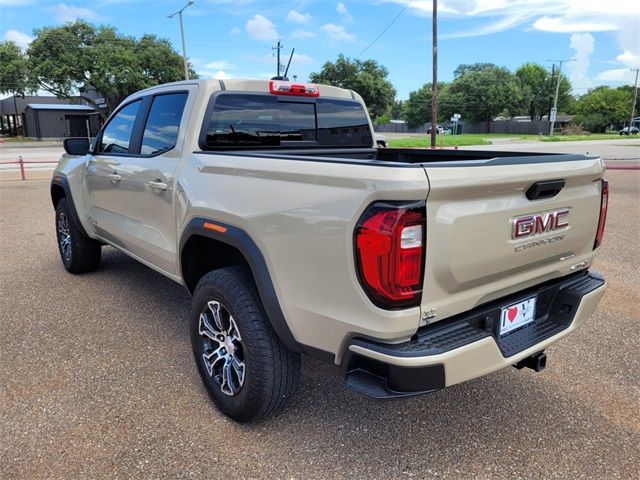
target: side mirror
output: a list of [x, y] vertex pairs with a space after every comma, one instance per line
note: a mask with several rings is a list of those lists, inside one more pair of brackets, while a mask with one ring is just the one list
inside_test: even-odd
[[78, 155], [80, 156], [88, 154], [90, 150], [90, 143], [88, 138], [82, 137], [76, 138], [67, 138], [63, 140], [64, 149], [68, 155]]

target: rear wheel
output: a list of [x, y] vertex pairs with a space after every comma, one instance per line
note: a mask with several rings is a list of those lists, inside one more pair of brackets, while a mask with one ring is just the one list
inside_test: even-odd
[[66, 269], [71, 273], [78, 274], [96, 270], [99, 266], [101, 255], [101, 244], [94, 240], [83, 235], [78, 226], [71, 215], [69, 206], [66, 198], [62, 198], [56, 205], [56, 230], [58, 246], [62, 262]]
[[198, 283], [193, 299], [190, 329], [193, 354], [202, 382], [216, 406], [226, 415], [239, 422], [252, 422], [274, 413], [283, 406], [292, 395], [297, 387], [300, 369], [300, 355], [289, 350], [281, 343], [266, 317], [252, 278], [243, 267], [232, 267], [218, 270], [205, 275]]

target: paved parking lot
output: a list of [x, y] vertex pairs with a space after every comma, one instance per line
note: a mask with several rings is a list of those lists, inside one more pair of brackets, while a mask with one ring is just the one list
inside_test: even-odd
[[193, 477], [222, 478], [572, 478], [636, 478], [640, 469], [640, 255], [640, 171], [609, 171], [611, 201], [605, 243], [595, 267], [607, 277], [609, 288], [593, 319], [584, 328], [548, 350], [549, 366], [542, 374], [509, 369], [430, 395], [400, 401], [374, 402], [345, 389], [337, 368], [305, 358], [299, 391], [287, 409], [277, 417], [256, 426], [240, 426], [222, 417], [209, 402], [191, 358], [186, 319], [189, 299], [183, 288], [110, 248], [105, 248], [99, 272], [75, 277], [64, 272], [56, 249], [52, 208], [48, 196], [48, 181], [0, 181], [0, 361], [0, 478]]

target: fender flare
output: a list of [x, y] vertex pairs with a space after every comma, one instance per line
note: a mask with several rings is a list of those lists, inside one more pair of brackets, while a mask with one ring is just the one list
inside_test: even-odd
[[56, 207], [56, 200], [53, 194], [53, 186], [60, 186], [64, 191], [72, 218], [74, 222], [84, 237], [89, 237], [81, 222], [75, 206], [68, 181], [66, 177], [57, 173], [52, 179], [50, 190], [51, 198], [54, 208]]
[[[218, 221], [197, 217], [192, 219], [182, 233], [179, 246], [181, 265], [184, 247], [189, 239], [195, 235], [207, 237], [234, 247], [243, 255], [251, 270], [261, 300], [272, 327], [279, 338], [288, 349], [297, 352], [304, 352], [313, 347], [307, 347], [298, 343], [290, 330], [279, 303], [275, 289], [264, 257], [252, 238], [243, 229]], [[204, 227], [204, 223], [213, 223], [221, 228], [224, 232], [211, 230]]]

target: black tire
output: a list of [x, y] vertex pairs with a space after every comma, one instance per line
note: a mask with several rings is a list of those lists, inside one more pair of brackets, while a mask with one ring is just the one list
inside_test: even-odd
[[[287, 349], [281, 342], [271, 326], [263, 308], [252, 277], [244, 267], [231, 267], [210, 272], [199, 281], [193, 297], [190, 326], [193, 355], [202, 381], [210, 397], [221, 412], [239, 422], [254, 422], [274, 413], [283, 407], [296, 390], [300, 372], [300, 355]], [[229, 329], [214, 342], [210, 338], [213, 331], [224, 332], [225, 327]], [[225, 394], [224, 365], [231, 364], [228, 371]], [[213, 355], [220, 350], [228, 356], [224, 359]], [[218, 320], [223, 328], [216, 327], [215, 309], [218, 313]], [[235, 327], [239, 333], [237, 340], [231, 332]], [[243, 368], [235, 368], [241, 364]], [[208, 335], [201, 333], [206, 330]]]
[[66, 198], [62, 198], [56, 205], [56, 232], [58, 247], [62, 262], [67, 271], [74, 274], [79, 274], [96, 270], [100, 264], [101, 252], [101, 244], [94, 240], [83, 235], [74, 220], [72, 215]]

